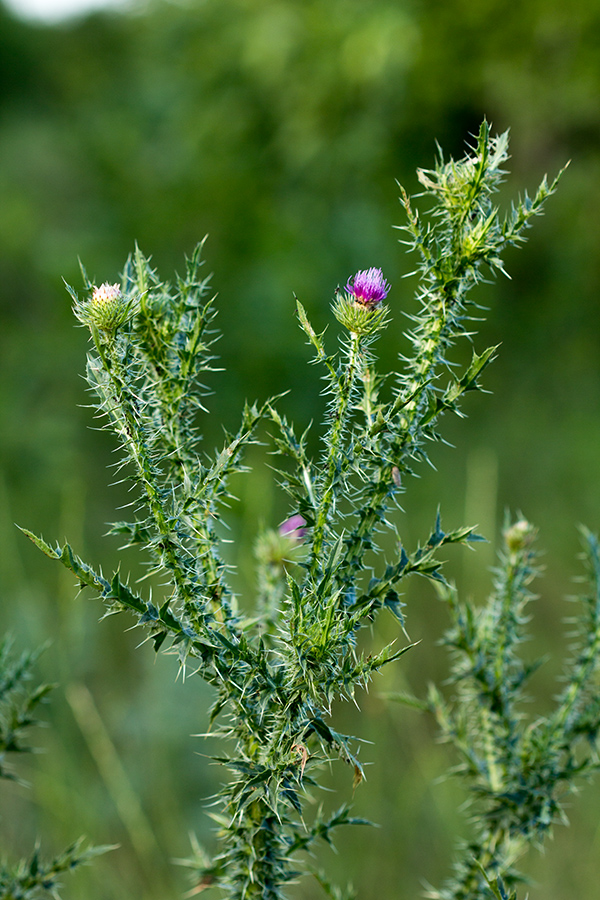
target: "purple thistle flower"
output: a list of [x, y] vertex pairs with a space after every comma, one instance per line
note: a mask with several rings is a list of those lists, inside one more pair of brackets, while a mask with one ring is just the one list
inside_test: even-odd
[[306, 522], [304, 518], [299, 514], [294, 514], [280, 525], [278, 530], [280, 535], [291, 538], [293, 540], [300, 541], [304, 538]]
[[390, 286], [384, 279], [381, 268], [372, 268], [366, 270], [357, 272], [355, 276], [346, 283], [346, 290], [352, 299], [357, 303], [368, 308], [374, 308], [384, 300], [389, 292]]

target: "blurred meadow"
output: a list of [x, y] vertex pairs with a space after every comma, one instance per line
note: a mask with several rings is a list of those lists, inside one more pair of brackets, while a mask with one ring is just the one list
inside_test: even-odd
[[[0, 7], [0, 625], [23, 648], [50, 642], [39, 663], [40, 676], [57, 684], [43, 715], [52, 726], [31, 736], [44, 752], [17, 762], [30, 787], [3, 786], [0, 843], [3, 855], [26, 853], [39, 836], [48, 853], [84, 834], [94, 843], [121, 846], [66, 882], [64, 896], [108, 900], [176, 898], [190, 885], [172, 860], [188, 855], [190, 831], [210, 848], [212, 824], [205, 807], [221, 776], [207, 757], [216, 747], [191, 736], [206, 731], [209, 691], [198, 679], [176, 680], [176, 660], [140, 647], [125, 617], [98, 622], [102, 609], [29, 544], [13, 523], [62, 541], [111, 572], [119, 557], [117, 541], [101, 536], [128, 494], [106, 467], [116, 459], [109, 436], [94, 429], [83, 382], [87, 336], [75, 323], [62, 279], [80, 288], [78, 256], [95, 282], [115, 280], [136, 241], [168, 280], [206, 233], [205, 257], [218, 298], [221, 372], [213, 375], [202, 432], [210, 447], [222, 440], [222, 427], [234, 428], [242, 402], [289, 390], [283, 406], [300, 427], [322, 416], [321, 384], [295, 319], [293, 292], [299, 296], [318, 330], [328, 324], [332, 290], [359, 269], [380, 265], [393, 288], [388, 299], [394, 315], [378, 353], [392, 365], [414, 305], [412, 267], [392, 226], [403, 223], [396, 178], [412, 193], [419, 190], [414, 169], [433, 165], [438, 141], [446, 155], [459, 155], [485, 115], [496, 133], [511, 128], [511, 170], [505, 194], [531, 189], [572, 161], [524, 249], [510, 251], [505, 262], [512, 278], [481, 287], [478, 299], [489, 311], [474, 346], [502, 345], [483, 379], [491, 394], [468, 397], [465, 419], [444, 421], [449, 446], [433, 447], [434, 468], [408, 486], [398, 527], [407, 547], [427, 537], [439, 504], [447, 528], [476, 523], [490, 543], [449, 557], [449, 572], [466, 595], [485, 595], [505, 509], [520, 510], [539, 528], [545, 570], [528, 654], [549, 656], [534, 681], [542, 708], [552, 696], [566, 645], [562, 626], [579, 569], [577, 523], [600, 529], [600, 4], [591, 0], [534, 0], [521, 4], [492, 0], [194, 0], [156, 1], [124, 13], [108, 12], [50, 26], [24, 22]], [[469, 834], [459, 785], [437, 780], [451, 761], [429, 721], [382, 698], [407, 686], [422, 694], [431, 676], [444, 676], [446, 661], [436, 642], [445, 627], [445, 612], [428, 582], [413, 582], [405, 596], [408, 633], [419, 645], [374, 683], [370, 695], [359, 698], [362, 714], [345, 706], [334, 711], [341, 728], [367, 738], [368, 780], [355, 793], [356, 812], [383, 826], [343, 833], [337, 856], [325, 847], [322, 865], [342, 880], [352, 880], [362, 900], [412, 900], [448, 873], [455, 837]], [[600, 868], [600, 791], [594, 784], [573, 799], [570, 829], [558, 825], [550, 853], [527, 860], [531, 900], [595, 899]], [[276, 527], [287, 514], [263, 448], [257, 446], [228, 522], [240, 596], [252, 593], [252, 544], [260, 522]], [[331, 772], [332, 805], [352, 797], [352, 775], [340, 765]], [[320, 897], [320, 887], [305, 883], [292, 890], [297, 898]], [[391, 620], [372, 635], [377, 645], [394, 634]], [[126, 554], [123, 565], [139, 575], [139, 561]]]

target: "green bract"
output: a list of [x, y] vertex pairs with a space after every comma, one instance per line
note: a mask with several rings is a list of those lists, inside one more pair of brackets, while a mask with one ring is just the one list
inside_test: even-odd
[[332, 308], [335, 318], [351, 333], [364, 337], [375, 334], [386, 322], [388, 308], [384, 304], [373, 307], [362, 305], [346, 294], [338, 294], [335, 299]]

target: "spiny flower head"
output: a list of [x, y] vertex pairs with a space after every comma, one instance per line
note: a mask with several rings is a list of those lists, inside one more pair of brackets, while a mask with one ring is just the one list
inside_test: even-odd
[[391, 288], [384, 278], [381, 269], [373, 267], [367, 270], [361, 270], [347, 281], [345, 293], [337, 291], [333, 307], [334, 314], [340, 323], [346, 327], [351, 333], [361, 336], [373, 335], [384, 325], [387, 309], [382, 303]]
[[81, 322], [91, 328], [95, 328], [106, 333], [113, 333], [128, 320], [134, 312], [137, 305], [137, 298], [133, 298], [124, 296], [118, 284], [103, 283], [98, 287], [94, 287], [91, 296], [86, 301], [75, 300], [74, 313]]
[[104, 283], [99, 286], [95, 286], [93, 290], [90, 302], [90, 312], [92, 310], [98, 326], [108, 330], [113, 330], [113, 326], [116, 326], [115, 317], [120, 318], [119, 314], [123, 304], [123, 297], [120, 286], [116, 283], [112, 284]]
[[297, 560], [297, 552], [301, 550], [306, 532], [307, 523], [303, 516], [297, 513], [285, 520], [277, 529], [269, 529], [259, 535], [255, 548], [255, 555], [261, 565], [267, 569], [284, 571], [286, 562]]
[[349, 279], [346, 285], [346, 290], [348, 294], [355, 302], [372, 309], [380, 304], [387, 296], [391, 286], [385, 280], [381, 269], [373, 267], [367, 270], [363, 270], [356, 273], [353, 278]]

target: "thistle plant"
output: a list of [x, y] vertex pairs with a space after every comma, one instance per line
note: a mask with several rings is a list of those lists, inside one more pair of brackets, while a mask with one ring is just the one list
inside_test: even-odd
[[[32, 671], [40, 652], [24, 652], [18, 656], [14, 654], [12, 641], [6, 636], [0, 643], [0, 779], [19, 780], [7, 760], [8, 755], [17, 755], [31, 752], [32, 748], [27, 740], [29, 730], [40, 723], [37, 717], [37, 708], [45, 699], [53, 687], [48, 684], [31, 685]], [[39, 847], [35, 847], [28, 857], [10, 863], [4, 857], [0, 863], [0, 900], [38, 900], [43, 897], [58, 898], [61, 877], [98, 854], [107, 851], [107, 847], [86, 848], [81, 838], [59, 854], [47, 860], [43, 859]]]
[[16, 780], [14, 771], [7, 761], [7, 754], [18, 754], [32, 752], [27, 740], [28, 730], [38, 724], [36, 709], [46, 698], [52, 687], [48, 684], [42, 684], [32, 687], [30, 683], [32, 678], [32, 670], [40, 652], [25, 652], [15, 657], [12, 640], [6, 635], [0, 643], [0, 777], [4, 779]]
[[[152, 594], [125, 580], [119, 569], [107, 576], [80, 558], [69, 544], [53, 546], [26, 531], [42, 552], [59, 561], [102, 600], [107, 614], [131, 613], [155, 649], [176, 654], [179, 666], [200, 676], [216, 691], [206, 729], [222, 740], [223, 750], [216, 758], [227, 772], [219, 797], [215, 853], [210, 858], [199, 850], [191, 860], [196, 892], [213, 885], [227, 898], [281, 900], [289, 883], [312, 869], [311, 852], [320, 839], [329, 843], [337, 826], [360, 822], [345, 804], [328, 816], [307, 801], [319, 790], [319, 772], [326, 761], [338, 758], [348, 765], [355, 788], [365, 776], [354, 738], [335, 729], [332, 701], [353, 696], [384, 666], [402, 657], [410, 645], [393, 644], [369, 653], [361, 647], [360, 634], [384, 609], [396, 619], [401, 638], [404, 626], [402, 582], [414, 573], [443, 584], [441, 548], [479, 540], [472, 526], [443, 530], [439, 514], [426, 538], [412, 549], [402, 543], [398, 502], [407, 479], [427, 458], [427, 446], [442, 438], [438, 430], [443, 413], [459, 413], [463, 395], [480, 389], [479, 376], [495, 354], [495, 347], [472, 353], [471, 362], [457, 375], [449, 355], [457, 338], [470, 339], [475, 306], [470, 292], [483, 278], [503, 271], [502, 251], [524, 241], [524, 232], [555, 187], [544, 179], [534, 196], [520, 198], [505, 216], [493, 205], [507, 156], [507, 135], [492, 138], [485, 122], [473, 148], [459, 161], [439, 159], [433, 170], [418, 172], [429, 207], [423, 217], [403, 190], [406, 242], [419, 256], [418, 308], [409, 336], [412, 352], [399, 358], [397, 372], [379, 373], [374, 346], [391, 319], [391, 289], [379, 268], [358, 271], [334, 297], [332, 311], [342, 330], [338, 347], [332, 350], [312, 326], [303, 305], [297, 301], [297, 317], [325, 381], [328, 402], [319, 456], [308, 454], [308, 431], [299, 435], [281, 410], [281, 398], [245, 405], [237, 431], [215, 453], [201, 446], [197, 428], [204, 411], [205, 380], [214, 368], [214, 301], [202, 273], [201, 244], [173, 284], [162, 282], [138, 248], [127, 261], [119, 284], [94, 286], [84, 273], [84, 296], [71, 289], [76, 317], [91, 330], [87, 375], [98, 413], [120, 444], [123, 468], [137, 489], [130, 519], [113, 523], [110, 530], [143, 553], [153, 585]], [[256, 535], [256, 596], [240, 600], [234, 595], [222, 549], [221, 526], [231, 502], [231, 476], [245, 472], [244, 451], [258, 440], [268, 441], [280, 461], [276, 477], [290, 504], [286, 522]], [[391, 531], [394, 549], [386, 556], [377, 543]], [[324, 877], [316, 873], [328, 894], [342, 896]]]
[[598, 735], [600, 728], [600, 548], [597, 537], [582, 528], [585, 591], [576, 599], [579, 613], [570, 620], [571, 655], [565, 662], [561, 689], [549, 714], [527, 714], [529, 681], [543, 660], [527, 660], [522, 647], [532, 626], [527, 607], [535, 598], [530, 585], [539, 574], [533, 526], [523, 518], [506, 525], [493, 592], [481, 608], [459, 598], [455, 586], [440, 585], [440, 594], [447, 604], [451, 624], [443, 640], [451, 659], [451, 674], [443, 690], [432, 684], [425, 702], [406, 696], [396, 698], [428, 710], [435, 715], [442, 740], [452, 746], [455, 766], [450, 771], [463, 782], [471, 800], [471, 836], [462, 846], [449, 881], [439, 890], [432, 890], [426, 895], [435, 900], [515, 900], [517, 883], [526, 880], [514, 865], [530, 846], [541, 847], [556, 822], [566, 822], [565, 803], [570, 794], [599, 768]]

